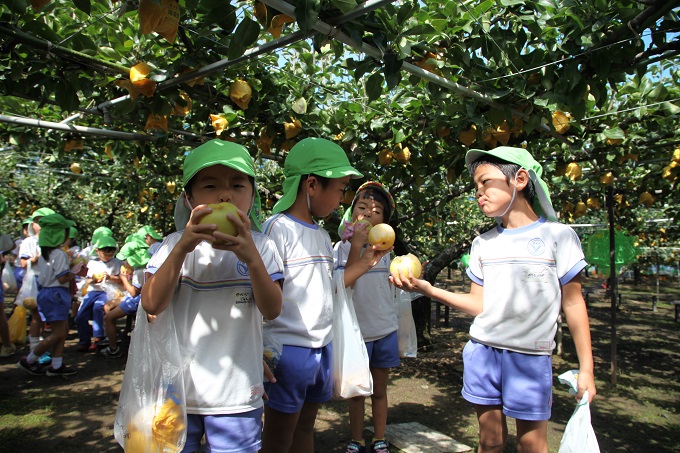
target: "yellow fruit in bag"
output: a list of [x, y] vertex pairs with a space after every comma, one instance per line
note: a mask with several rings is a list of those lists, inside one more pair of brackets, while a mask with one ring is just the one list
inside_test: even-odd
[[229, 92], [229, 96], [232, 101], [239, 106], [242, 110], [246, 110], [252, 97], [252, 89], [248, 82], [244, 80], [236, 80], [230, 85]]
[[177, 0], [140, 0], [139, 5], [139, 18], [141, 26], [141, 33], [147, 34], [153, 31], [165, 38], [169, 43], [173, 43], [177, 32], [180, 15], [180, 8]]
[[185, 429], [182, 406], [177, 404], [172, 398], [169, 397], [154, 417], [152, 424], [152, 432], [153, 436], [161, 450], [165, 451], [166, 448], [171, 447], [178, 444], [179, 440]]
[[23, 300], [23, 305], [26, 310], [32, 310], [36, 308], [38, 306], [36, 298], [30, 297], [28, 297]]
[[125, 442], [124, 449], [125, 453], [158, 453], [161, 451], [156, 443], [155, 439], [146, 436], [133, 425], [131, 423], [128, 427], [128, 437]]
[[10, 340], [12, 343], [20, 345], [25, 345], [26, 341], [27, 321], [26, 323], [27, 310], [21, 306], [16, 306], [13, 313], [8, 321]]

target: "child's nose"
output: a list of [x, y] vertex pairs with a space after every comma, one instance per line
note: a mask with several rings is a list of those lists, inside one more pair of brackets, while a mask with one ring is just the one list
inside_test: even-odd
[[220, 202], [230, 202], [231, 198], [231, 193], [227, 191], [221, 193], [219, 198], [220, 200]]

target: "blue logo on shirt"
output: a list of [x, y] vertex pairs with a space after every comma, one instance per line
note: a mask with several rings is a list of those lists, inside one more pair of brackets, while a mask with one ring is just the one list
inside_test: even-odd
[[534, 238], [529, 241], [527, 247], [528, 251], [531, 255], [538, 256], [542, 255], [545, 250], [545, 244], [541, 238]]
[[244, 276], [248, 276], [249, 274], [247, 266], [244, 262], [238, 261], [237, 264], [237, 271], [240, 275]]

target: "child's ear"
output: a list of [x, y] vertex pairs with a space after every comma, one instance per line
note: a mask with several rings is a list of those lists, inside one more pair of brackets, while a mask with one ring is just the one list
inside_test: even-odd
[[526, 187], [530, 180], [530, 177], [528, 173], [525, 169], [522, 168], [517, 172], [515, 180], [516, 186], [519, 192], [520, 191], [522, 190]]

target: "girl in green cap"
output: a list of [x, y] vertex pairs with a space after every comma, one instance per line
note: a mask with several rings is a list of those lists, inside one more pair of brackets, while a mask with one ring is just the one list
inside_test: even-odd
[[[332, 379], [330, 369], [332, 351], [333, 289], [333, 251], [329, 234], [314, 221], [314, 217], [324, 218], [338, 208], [351, 178], [363, 176], [350, 163], [343, 149], [333, 142], [319, 138], [307, 138], [297, 143], [290, 151], [285, 161], [284, 172], [286, 177], [283, 196], [273, 208], [274, 215], [264, 223], [263, 232], [273, 239], [284, 262], [283, 309], [279, 318], [265, 322], [265, 334], [283, 347], [274, 371], [275, 382], [266, 382], [265, 387], [269, 398], [266, 403], [262, 447], [262, 453], [289, 451], [309, 453], [314, 451], [313, 427], [320, 404], [332, 398]], [[369, 246], [353, 269], [345, 271], [345, 280], [353, 271], [358, 276], [372, 268], [390, 250], [378, 251]]]
[[[188, 371], [184, 375], [187, 416], [187, 439], [183, 451], [199, 451], [203, 437], [207, 441], [206, 450], [251, 453], [259, 451], [261, 444], [263, 394], [263, 349], [262, 326], [263, 318], [272, 319], [279, 315], [281, 308], [281, 284], [283, 265], [272, 241], [261, 233], [258, 217], [259, 201], [252, 158], [244, 146], [220, 140], [212, 140], [192, 150], [185, 158], [183, 173], [183, 191], [176, 205], [175, 220], [178, 231], [169, 235], [147, 265], [145, 282], [142, 288], [141, 305], [147, 314], [158, 315], [167, 310], [172, 310], [179, 346], [192, 355]], [[237, 213], [223, 214], [237, 229], [238, 235], [229, 235], [218, 231], [216, 223], [201, 223], [201, 218], [214, 211], [207, 205], [229, 202], [238, 208]]]
[[[34, 211], [31, 216], [27, 229], [29, 236], [24, 239], [21, 244], [19, 250], [19, 259], [21, 267], [27, 270], [29, 263], [37, 276], [39, 272], [37, 265], [40, 255], [40, 249], [38, 243], [41, 228], [38, 221], [43, 217], [47, 215], [55, 214], [55, 211], [45, 206]], [[35, 348], [40, 341], [41, 333], [43, 329], [44, 317], [38, 308], [31, 309], [31, 322], [29, 328], [29, 343], [31, 352]], [[49, 356], [47, 354], [40, 362], [49, 363]]]
[[[41, 312], [50, 324], [53, 332], [44, 339], [30, 352], [28, 356], [20, 361], [17, 366], [31, 374], [36, 375], [45, 373], [49, 376], [65, 376], [75, 374], [75, 370], [63, 364], [63, 353], [65, 341], [69, 330], [68, 319], [71, 306], [71, 296], [69, 290], [69, 283], [75, 276], [70, 271], [70, 259], [62, 247], [69, 239], [69, 230], [73, 223], [59, 214], [50, 214], [42, 217], [39, 221], [41, 231], [38, 241], [41, 251], [38, 263], [39, 274], [38, 278], [39, 288], [37, 301]], [[39, 361], [40, 355], [49, 351], [53, 354], [51, 364], [45, 371]]]
[[564, 312], [575, 346], [579, 363], [577, 400], [586, 394], [590, 402], [595, 395], [594, 369], [588, 316], [581, 290], [580, 272], [587, 266], [578, 236], [570, 227], [557, 222], [540, 164], [523, 148], [499, 147], [491, 150], [469, 150], [466, 156], [466, 163], [473, 178], [479, 207], [484, 214], [497, 220], [499, 225], [475, 238], [471, 247], [467, 276], [472, 280], [469, 294], [452, 293], [410, 276], [391, 274], [395, 285], [408, 291], [415, 291], [476, 317], [470, 328], [470, 339], [463, 351], [463, 397], [474, 405], [479, 423], [479, 451], [501, 452], [507, 440], [507, 417], [515, 418], [519, 452], [548, 453], [547, 430], [552, 404], [552, 354], [560, 311]]

